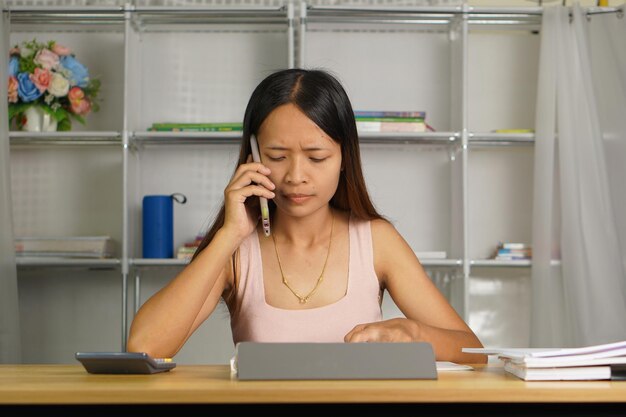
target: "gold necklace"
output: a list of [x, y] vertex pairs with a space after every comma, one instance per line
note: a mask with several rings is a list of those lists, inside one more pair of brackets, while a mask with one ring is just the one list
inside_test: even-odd
[[295, 291], [290, 285], [284, 274], [278, 251], [274, 233], [272, 233], [272, 237], [280, 271], [282, 279], [282, 283], [299, 299], [300, 304], [305, 304], [315, 292], [323, 280], [324, 273], [327, 263], [329, 257], [332, 240], [334, 224], [334, 215], [331, 210], [332, 221], [331, 219], [331, 228], [328, 249], [325, 261], [320, 275], [313, 289], [306, 295], [302, 296]]

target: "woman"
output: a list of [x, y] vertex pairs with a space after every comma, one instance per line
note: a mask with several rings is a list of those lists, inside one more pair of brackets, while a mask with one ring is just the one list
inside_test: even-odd
[[[229, 307], [234, 341], [287, 342], [305, 341], [322, 342], [426, 341], [432, 344], [437, 359], [458, 362], [486, 362], [486, 356], [461, 353], [461, 347], [482, 347], [481, 343], [432, 283], [409, 246], [392, 225], [376, 212], [366, 190], [362, 172], [355, 119], [349, 99], [339, 82], [326, 72], [292, 69], [274, 73], [261, 82], [252, 94], [245, 113], [242, 144], [236, 170], [224, 193], [224, 205], [190, 263], [177, 277], [142, 306], [132, 323], [128, 351], [143, 351], [157, 357], [172, 357], [213, 310], [222, 297]], [[406, 317], [382, 321], [380, 305], [385, 289]], [[259, 196], [270, 200], [271, 236], [265, 237], [259, 221]], [[252, 162], [250, 139], [253, 134], [258, 140], [261, 162]]]

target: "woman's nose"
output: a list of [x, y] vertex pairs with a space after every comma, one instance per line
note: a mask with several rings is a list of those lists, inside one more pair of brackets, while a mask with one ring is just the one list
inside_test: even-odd
[[294, 158], [291, 162], [285, 179], [288, 183], [295, 184], [303, 183], [307, 182], [305, 170], [301, 158]]

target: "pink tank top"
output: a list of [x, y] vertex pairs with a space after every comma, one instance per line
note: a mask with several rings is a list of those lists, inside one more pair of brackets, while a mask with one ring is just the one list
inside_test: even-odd
[[240, 246], [240, 254], [241, 274], [236, 296], [239, 310], [231, 319], [231, 326], [234, 344], [245, 341], [264, 342], [344, 342], [344, 336], [358, 324], [381, 321], [382, 316], [379, 298], [380, 292], [379, 282], [374, 269], [373, 250], [370, 221], [358, 221], [351, 216], [349, 223], [349, 267], [347, 291], [346, 295], [335, 303], [317, 308], [298, 310], [277, 308], [266, 303], [263, 280], [262, 263], [259, 240], [256, 231], [249, 235]]

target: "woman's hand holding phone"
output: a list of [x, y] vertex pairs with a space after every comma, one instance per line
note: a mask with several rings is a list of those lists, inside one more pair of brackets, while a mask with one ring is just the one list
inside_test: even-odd
[[254, 231], [259, 220], [260, 207], [258, 198], [248, 198], [251, 197], [262, 197], [268, 199], [274, 198], [274, 194], [271, 190], [275, 190], [275, 186], [268, 177], [271, 171], [261, 163], [253, 162], [250, 154], [246, 163], [239, 166], [230, 182], [227, 186], [224, 192], [225, 200], [225, 219], [222, 229], [227, 231], [242, 240], [247, 236]]

